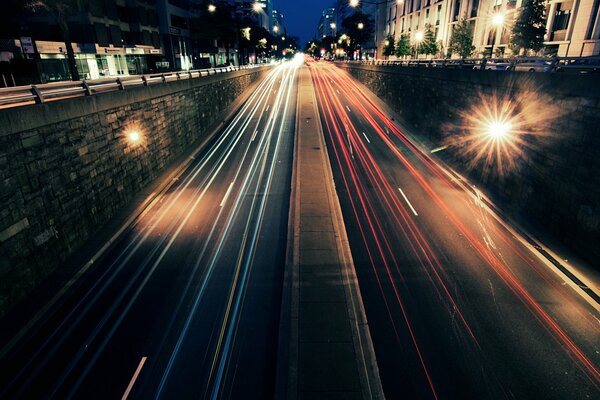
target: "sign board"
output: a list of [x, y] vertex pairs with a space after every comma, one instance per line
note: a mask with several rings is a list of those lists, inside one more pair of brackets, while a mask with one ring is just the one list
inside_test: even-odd
[[35, 41], [35, 44], [40, 54], [65, 54], [66, 52], [65, 46], [64, 42], [40, 41]]
[[170, 33], [175, 35], [179, 35], [181, 34], [181, 30], [177, 28], [173, 27], [169, 27], [169, 31]]
[[121, 47], [103, 47], [96, 45], [96, 53], [99, 54], [124, 54], [126, 53], [125, 48]]
[[22, 37], [20, 38], [22, 51], [26, 54], [33, 54], [35, 53], [35, 49], [33, 43], [33, 41], [31, 37]]

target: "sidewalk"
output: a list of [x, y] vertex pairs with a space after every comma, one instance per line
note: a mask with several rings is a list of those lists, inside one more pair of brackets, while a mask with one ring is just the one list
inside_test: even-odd
[[384, 398], [373, 348], [340, 207], [335, 188], [319, 117], [314, 89], [308, 68], [301, 68], [299, 76], [296, 135], [288, 236], [288, 259], [282, 311], [279, 369], [276, 398], [299, 399], [375, 399]]

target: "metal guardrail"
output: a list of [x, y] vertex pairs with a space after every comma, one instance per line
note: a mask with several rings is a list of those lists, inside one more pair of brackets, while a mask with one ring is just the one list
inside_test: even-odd
[[504, 70], [516, 70], [550, 72], [563, 72], [596, 73], [600, 72], [600, 56], [594, 56], [590, 57], [533, 57], [499, 58], [455, 59], [409, 59], [387, 60], [371, 60], [367, 61], [353, 60], [343, 62], [369, 65], [416, 67], [451, 68], [469, 69]]
[[182, 80], [193, 79], [225, 72], [256, 68], [264, 65], [253, 64], [255, 65], [220, 67], [207, 69], [157, 74], [124, 76], [119, 77], [94, 80], [72, 81], [64, 81], [45, 84], [0, 88], [0, 109], [33, 104], [40, 104], [67, 98], [89, 96], [102, 93], [123, 90], [133, 87], [154, 85]]

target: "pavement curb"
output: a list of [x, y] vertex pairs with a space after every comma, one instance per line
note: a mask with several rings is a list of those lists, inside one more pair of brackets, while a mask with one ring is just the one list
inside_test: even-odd
[[[335, 239], [340, 265], [345, 298], [360, 385], [361, 399], [383, 399], [384, 395], [364, 307], [351, 253], [339, 201], [336, 190], [317, 105], [317, 98], [313, 87], [310, 99], [313, 105], [313, 111], [317, 118], [316, 125], [318, 139], [321, 147], [325, 174], [327, 201], [332, 212], [335, 234]], [[299, 139], [302, 125], [300, 109], [301, 105], [299, 87], [296, 114], [296, 135], [294, 143], [294, 156], [292, 176], [292, 185], [288, 226], [288, 240], [280, 325], [279, 350], [275, 398], [297, 399], [299, 394], [298, 389], [300, 281], [299, 273], [300, 263], [300, 189], [299, 156], [300, 152]], [[312, 88], [312, 79], [309, 74], [308, 80]]]

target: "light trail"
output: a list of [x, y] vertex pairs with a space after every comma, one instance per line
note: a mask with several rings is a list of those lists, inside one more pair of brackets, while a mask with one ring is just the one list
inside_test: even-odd
[[[597, 389], [600, 376], [597, 368], [516, 277], [501, 255], [496, 255], [473, 230], [465, 223], [431, 184], [432, 179], [417, 169], [409, 157], [417, 159], [435, 179], [448, 189], [463, 191], [462, 183], [448, 177], [447, 173], [434, 160], [424, 153], [399, 129], [395, 123], [362, 92], [348, 75], [333, 67], [312, 64], [311, 68], [320, 106], [323, 111], [322, 119], [333, 148], [332, 154], [341, 171], [343, 184], [349, 196], [350, 205], [371, 264], [372, 269], [389, 317], [397, 337], [400, 326], [396, 324], [392, 304], [383, 288], [388, 285], [394, 294], [396, 304], [400, 309], [434, 397], [437, 397], [435, 387], [411, 325], [411, 317], [406, 311], [396, 283], [395, 273], [404, 281], [389, 240], [390, 232], [380, 220], [382, 211], [387, 219], [391, 220], [405, 239], [406, 246], [411, 249], [440, 300], [444, 298], [449, 313], [457, 312], [459, 317], [471, 340], [471, 346], [480, 359], [486, 358], [472, 329], [462, 313], [455, 295], [448, 286], [452, 280], [422, 231], [408, 214], [391, 187], [389, 176], [381, 170], [378, 161], [361, 141], [359, 132], [345, 110], [350, 108], [344, 101], [349, 101], [357, 114], [356, 118], [365, 120], [371, 129], [399, 163], [399, 167], [407, 171], [433, 204], [441, 210], [448, 220], [480, 258], [531, 313], [540, 324], [566, 351]], [[502, 243], [534, 270], [556, 291], [558, 296], [566, 299], [565, 290], [516, 246], [506, 233], [494, 228], [494, 234], [501, 239]], [[399, 187], [399, 192], [414, 215], [419, 215]], [[474, 213], [484, 211], [472, 209], [472, 204], [468, 204], [469, 209]], [[398, 140], [403, 147], [402, 153], [397, 144]], [[446, 149], [442, 147], [435, 150], [431, 153]], [[584, 318], [590, 320], [589, 314]]]
[[[66, 398], [74, 397], [146, 286], [166, 257], [180, 240], [181, 234], [189, 231], [190, 220], [196, 219], [198, 207], [227, 172], [226, 165], [242, 145], [243, 154], [235, 176], [244, 172], [246, 178], [252, 174], [244, 169], [249, 163], [255, 171], [258, 158], [271, 156], [265, 143], [274, 135], [262, 135], [257, 142], [249, 140], [252, 132], [257, 132], [265, 114], [270, 108], [269, 99], [272, 87], [284, 76], [288, 86], [293, 87], [288, 66], [281, 66], [271, 71], [252, 94], [224, 131], [203, 154], [172, 192], [164, 195], [159, 209], [154, 213], [144, 213], [136, 224], [131, 239], [109, 266], [91, 286], [46, 339], [7, 387], [1, 389], [4, 394], [11, 385], [17, 396], [22, 395], [45, 367], [66, 344], [74, 332], [107, 291], [138, 252], [152, 239], [152, 247], [146, 250], [145, 258], [123, 284], [123, 289], [113, 297], [107, 309], [100, 316], [94, 328], [84, 338], [76, 340], [85, 343], [69, 359], [68, 365], [59, 374], [47, 396], [52, 397], [63, 391], [68, 391]], [[190, 273], [171, 319], [165, 327], [165, 332], [158, 348], [165, 346], [167, 335], [174, 325], [178, 314], [184, 311], [184, 298], [191, 293], [192, 285], [204, 263], [202, 259], [214, 237], [225, 235], [219, 227], [223, 217], [247, 218], [239, 213], [240, 203], [249, 189], [248, 185], [234, 191], [234, 178], [223, 196], [221, 204], [215, 202], [217, 216], [209, 228], [208, 237]], [[273, 126], [281, 119], [281, 106], [273, 107], [266, 125]], [[205, 288], [212, 276], [214, 266], [203, 271], [200, 282]], [[236, 191], [236, 205], [226, 206], [227, 200]], [[66, 381], [74, 380], [73, 386], [65, 387]], [[249, 215], [247, 220], [256, 220], [255, 216]], [[81, 366], [84, 355], [87, 362]], [[275, 135], [282, 135], [281, 128]], [[92, 347], [87, 345], [100, 341]]]

